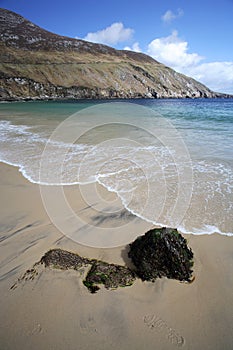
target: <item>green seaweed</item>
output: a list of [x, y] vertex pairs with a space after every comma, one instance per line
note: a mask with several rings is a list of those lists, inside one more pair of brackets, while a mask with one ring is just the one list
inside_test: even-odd
[[100, 289], [98, 285], [102, 284], [108, 289], [114, 289], [120, 286], [126, 287], [132, 285], [135, 279], [135, 273], [128, 268], [123, 266], [118, 265], [92, 259], [83, 258], [77, 254], [73, 253], [60, 249], [53, 249], [49, 251], [41, 258], [40, 263], [44, 264], [46, 267], [50, 267], [63, 270], [72, 269], [79, 271], [84, 267], [90, 266], [86, 278], [83, 283], [88, 289], [91, 293], [95, 293]]
[[[35, 264], [33, 269], [27, 270], [20, 280], [31, 280], [36, 276], [37, 272], [35, 266], [39, 264], [44, 264], [45, 266], [63, 270], [72, 269], [76, 271], [84, 271], [84, 267], [88, 269], [86, 277], [83, 281], [84, 286], [92, 293], [96, 293], [102, 284], [106, 289], [115, 289], [119, 287], [124, 287], [131, 286], [134, 282], [136, 278], [140, 278], [144, 281], [154, 281], [158, 278], [164, 277], [176, 279], [182, 281], [192, 282], [192, 276], [193, 256], [192, 250], [188, 248], [186, 240], [176, 229], [165, 228], [149, 230], [145, 235], [139, 237], [129, 245], [130, 249], [128, 255], [131, 259], [135, 267], [134, 271], [126, 267], [101, 261], [94, 259], [88, 259], [71, 252], [60, 249], [52, 249], [45, 253], [40, 262]], [[11, 289], [15, 288], [14, 284]]]
[[125, 267], [119, 265], [111, 264], [101, 261], [95, 261], [91, 267], [85, 279], [84, 283], [88, 288], [92, 290], [94, 286], [102, 284], [108, 289], [114, 289], [121, 286], [125, 287], [133, 284], [135, 277], [135, 273], [129, 269]]

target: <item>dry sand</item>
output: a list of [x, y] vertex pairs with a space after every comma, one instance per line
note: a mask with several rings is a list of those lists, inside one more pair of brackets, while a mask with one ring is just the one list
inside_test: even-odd
[[[41, 273], [32, 281], [19, 283], [16, 289], [9, 289], [25, 271], [33, 266], [48, 249], [56, 247], [64, 248], [82, 255], [125, 265], [126, 247], [110, 249], [98, 249], [81, 246], [66, 237], [55, 228], [44, 210], [38, 186], [30, 183], [20, 174], [17, 168], [1, 164], [0, 169], [1, 206], [0, 217], [0, 289], [0, 349], [49, 350], [129, 349], [166, 350], [181, 347], [188, 350], [233, 350], [233, 238], [217, 235], [205, 236], [187, 236], [189, 246], [193, 249], [195, 257], [194, 273], [196, 278], [191, 285], [165, 279], [152, 283], [138, 281], [131, 287], [108, 291], [103, 288], [92, 296], [84, 286], [78, 273], [74, 271], [63, 271], [48, 269], [41, 269]], [[82, 212], [86, 205], [76, 192], [76, 210]], [[90, 220], [93, 214], [87, 207], [86, 218]], [[75, 190], [71, 188], [67, 192]]]

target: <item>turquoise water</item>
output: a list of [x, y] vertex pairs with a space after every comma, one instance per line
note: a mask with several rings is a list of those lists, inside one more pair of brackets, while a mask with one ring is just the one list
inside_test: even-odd
[[198, 234], [216, 232], [222, 234], [232, 235], [233, 231], [233, 110], [233, 100], [217, 99], [187, 100], [152, 100], [104, 101], [0, 103], [0, 161], [19, 167], [25, 178], [32, 182], [51, 186], [93, 183], [97, 182], [118, 195], [126, 209], [145, 220], [154, 224], [178, 227], [183, 232]]

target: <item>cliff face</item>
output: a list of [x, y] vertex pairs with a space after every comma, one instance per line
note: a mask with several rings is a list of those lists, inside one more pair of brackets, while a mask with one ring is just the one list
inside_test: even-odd
[[192, 98], [207, 97], [227, 97], [227, 95], [215, 93], [202, 84], [190, 78], [178, 73], [144, 54], [128, 51], [116, 50], [107, 46], [57, 35], [42, 29], [15, 13], [4, 9], [0, 9], [0, 76], [1, 80], [0, 91], [0, 100], [39, 99], [92, 98], [175, 98], [188, 97]]

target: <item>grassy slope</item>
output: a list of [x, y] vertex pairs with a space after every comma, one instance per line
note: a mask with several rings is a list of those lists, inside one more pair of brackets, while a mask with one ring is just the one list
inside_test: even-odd
[[[128, 51], [120, 51], [107, 46], [60, 36], [46, 31], [14, 13], [0, 8], [0, 22], [2, 29], [2, 34], [0, 44], [0, 61], [1, 91], [13, 97], [39, 97], [44, 88], [49, 94], [51, 89], [62, 88], [65, 94], [67, 89], [74, 88], [79, 90], [84, 88], [95, 91], [104, 91], [103, 96], [126, 97], [214, 97], [214, 94], [208, 88], [192, 79], [176, 72], [144, 54]], [[36, 83], [42, 84], [40, 91], [35, 87]], [[113, 91], [113, 95], [109, 95], [109, 90]]]

